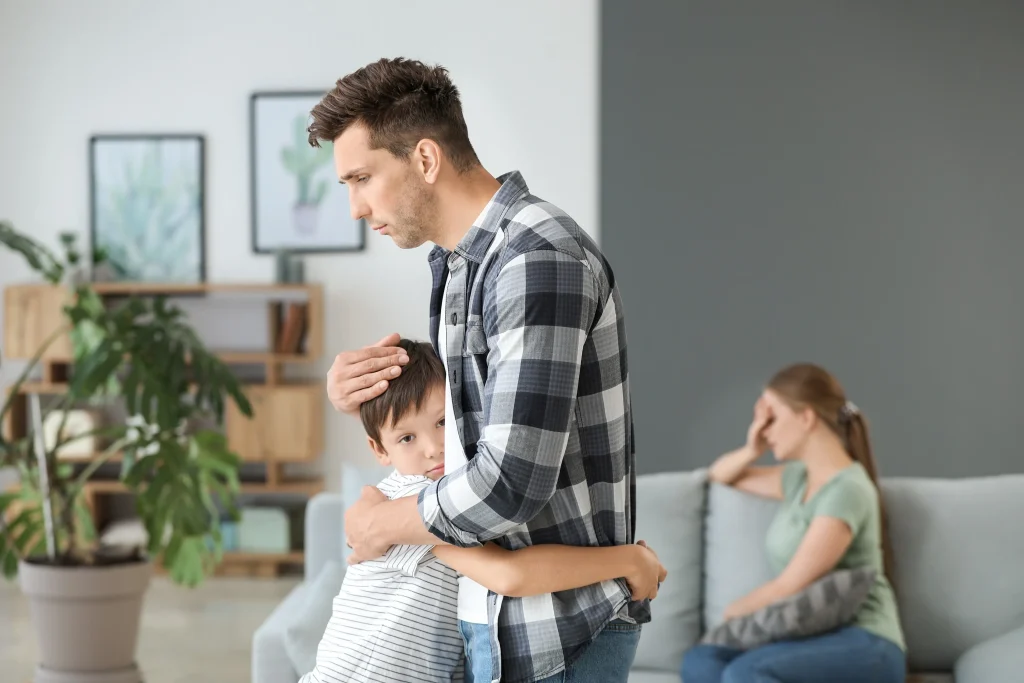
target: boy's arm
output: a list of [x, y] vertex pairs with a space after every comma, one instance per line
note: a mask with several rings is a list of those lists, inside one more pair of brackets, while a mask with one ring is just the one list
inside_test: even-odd
[[667, 572], [651, 549], [642, 543], [634, 545], [601, 547], [580, 547], [550, 544], [534, 546], [510, 552], [490, 542], [482, 547], [464, 548], [447, 545], [436, 546], [432, 551], [440, 561], [498, 594], [509, 597], [523, 597], [573, 589], [624, 577], [629, 584], [635, 600], [656, 597], [659, 583], [665, 579]]

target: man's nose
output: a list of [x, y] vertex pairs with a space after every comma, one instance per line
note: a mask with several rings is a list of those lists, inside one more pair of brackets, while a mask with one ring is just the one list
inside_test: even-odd
[[360, 220], [371, 214], [366, 203], [359, 198], [358, 194], [350, 191], [349, 195], [350, 209], [350, 213], [353, 220]]

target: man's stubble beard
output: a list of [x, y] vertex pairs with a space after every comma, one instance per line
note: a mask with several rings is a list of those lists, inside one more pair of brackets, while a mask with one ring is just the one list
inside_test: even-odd
[[398, 248], [409, 249], [418, 247], [430, 240], [435, 240], [438, 229], [438, 210], [435, 198], [426, 189], [410, 182], [410, 191], [395, 212], [396, 225], [391, 226], [393, 240]]

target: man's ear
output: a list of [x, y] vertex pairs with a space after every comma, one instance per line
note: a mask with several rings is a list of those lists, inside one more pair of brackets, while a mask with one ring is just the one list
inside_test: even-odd
[[374, 438], [367, 436], [369, 446], [375, 457], [382, 466], [390, 466], [391, 462], [388, 453]]
[[425, 181], [429, 184], [434, 184], [439, 176], [441, 163], [443, 155], [441, 148], [433, 139], [425, 138], [418, 143], [413, 151], [413, 161]]

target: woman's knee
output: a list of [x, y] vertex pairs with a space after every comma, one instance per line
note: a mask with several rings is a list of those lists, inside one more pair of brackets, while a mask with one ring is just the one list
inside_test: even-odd
[[753, 657], [739, 657], [731, 662], [724, 670], [721, 677], [721, 683], [776, 683], [780, 680], [775, 677], [767, 667], [766, 663]]
[[722, 672], [728, 662], [725, 651], [719, 647], [708, 645], [697, 645], [685, 652], [682, 662], [681, 673], [683, 683], [720, 683]]

